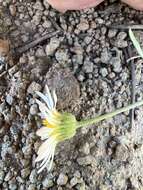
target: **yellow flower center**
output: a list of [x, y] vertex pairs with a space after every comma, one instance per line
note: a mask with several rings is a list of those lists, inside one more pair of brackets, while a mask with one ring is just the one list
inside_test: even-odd
[[43, 119], [45, 120], [42, 120], [42, 124], [47, 127], [50, 128], [54, 128], [55, 126], [50, 124], [47, 119]]
[[47, 120], [49, 119], [46, 119], [42, 120], [42, 124], [46, 127], [51, 128], [55, 128], [57, 126], [56, 122], [56, 120], [58, 124], [59, 123], [61, 119], [61, 115], [58, 111], [57, 113], [57, 110], [53, 110], [51, 113], [52, 117], [51, 117], [53, 120], [53, 124], [51, 121], [51, 123]]

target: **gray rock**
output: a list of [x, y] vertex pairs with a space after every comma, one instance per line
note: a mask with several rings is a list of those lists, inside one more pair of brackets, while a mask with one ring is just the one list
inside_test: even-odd
[[78, 65], [82, 65], [83, 63], [83, 56], [79, 51], [79, 54], [73, 56], [72, 60], [74, 63], [74, 64]]
[[8, 190], [9, 190], [8, 185], [7, 181], [6, 183], [5, 181], [2, 185], [3, 189]]
[[108, 72], [106, 68], [101, 68], [100, 72], [103, 77], [106, 77], [108, 74]]
[[97, 18], [96, 21], [97, 22], [100, 24], [103, 24], [104, 22], [105, 21], [101, 18]]
[[84, 64], [82, 68], [83, 72], [88, 73], [92, 73], [93, 71], [93, 62], [90, 61], [90, 60], [86, 60], [85, 59]]
[[58, 105], [57, 105], [59, 109], [62, 109], [67, 108], [72, 105], [76, 105], [75, 104], [79, 98], [80, 94], [80, 91], [79, 84], [74, 76], [69, 70], [70, 69], [63, 69], [58, 66], [54, 66], [56, 67], [51, 68], [48, 72], [45, 77], [45, 79], [44, 83], [48, 85], [52, 89], [56, 89], [56, 93], [58, 98]]
[[[36, 60], [35, 56], [29, 56], [28, 59], [28, 63], [32, 65], [35, 65], [36, 64]], [[25, 64], [26, 59], [22, 60], [24, 61]], [[23, 62], [22, 61], [22, 63], [23, 63]]]
[[35, 169], [33, 170], [32, 171], [29, 177], [30, 182], [35, 184], [37, 179], [37, 174]]
[[30, 161], [27, 159], [21, 159], [21, 163], [23, 167], [27, 167]]
[[120, 32], [118, 35], [116, 41], [115, 39], [115, 44], [114, 45], [119, 48], [124, 48], [128, 46], [128, 44], [126, 40], [124, 39], [127, 37], [127, 33], [124, 32]]
[[89, 22], [88, 24], [87, 20], [82, 19], [78, 25], [77, 27], [79, 31], [85, 31], [89, 29]]
[[4, 180], [7, 181], [9, 181], [13, 176], [10, 170], [5, 176]]
[[70, 180], [70, 183], [71, 187], [72, 187], [81, 182], [80, 178], [74, 177]]
[[122, 54], [122, 52], [116, 48], [113, 48], [112, 51], [115, 51], [115, 56], [111, 58], [110, 63], [113, 67], [114, 72], [118, 73], [121, 72], [122, 68], [121, 60]]
[[68, 180], [68, 176], [62, 173], [61, 172], [57, 180], [57, 184], [63, 186], [61, 185], [66, 185], [66, 184]]
[[0, 170], [0, 181], [3, 181], [4, 179], [5, 174], [3, 170]]
[[44, 29], [45, 28], [49, 28], [52, 27], [52, 23], [50, 21], [46, 20], [43, 24]]
[[124, 146], [120, 144], [116, 147], [115, 158], [116, 159], [120, 161], [126, 161], [127, 160], [129, 156], [129, 152], [126, 146]]
[[105, 35], [107, 31], [107, 29], [104, 25], [101, 29], [102, 34]]
[[81, 152], [87, 155], [90, 153], [90, 148], [89, 143], [86, 142], [80, 150], [80, 152]]
[[35, 56], [38, 57], [44, 57], [46, 55], [43, 48], [38, 48], [36, 51]]
[[17, 190], [17, 188], [18, 188], [16, 183], [12, 183], [9, 185], [9, 189], [12, 190]]
[[41, 85], [37, 83], [34, 81], [29, 85], [29, 86], [27, 90], [27, 93], [30, 94], [34, 95], [36, 91], [41, 91]]
[[14, 16], [16, 15], [16, 6], [11, 4], [9, 7], [10, 13], [13, 17]]
[[9, 18], [5, 18], [5, 22], [7, 26], [11, 26], [12, 24], [12, 20], [10, 18], [9, 16]]
[[28, 176], [30, 173], [30, 168], [24, 168], [26, 169], [22, 169], [21, 172], [21, 177], [25, 179], [27, 176], [28, 178]]
[[80, 172], [77, 170], [76, 172], [75, 170], [74, 177], [80, 178], [81, 176]]
[[43, 0], [43, 3], [46, 9], [49, 9], [50, 6], [47, 0]]
[[23, 154], [28, 157], [30, 157], [32, 151], [31, 148], [30, 144], [26, 145], [22, 148], [22, 150]]
[[23, 179], [19, 176], [17, 176], [16, 179], [17, 182], [22, 184], [23, 182], [24, 184], [24, 179]]
[[40, 1], [36, 1], [36, 2], [33, 6], [34, 9], [42, 11], [44, 10], [42, 3]]
[[53, 187], [54, 183], [53, 183], [52, 179], [45, 178], [42, 182], [43, 187], [48, 188]]
[[36, 190], [36, 185], [35, 184], [31, 184], [29, 185], [27, 190]]
[[40, 24], [42, 17], [42, 11], [36, 11], [36, 13], [33, 17], [31, 23], [36, 26], [40, 25]]
[[46, 45], [45, 52], [46, 52], [46, 56], [47, 54], [48, 56], [53, 54], [57, 48], [58, 48], [60, 44], [60, 40], [57, 38], [51, 38], [50, 41], [50, 43]]
[[83, 157], [78, 158], [77, 160], [78, 164], [84, 166], [94, 164], [95, 161], [94, 156], [93, 158], [90, 154], [89, 156]]
[[30, 74], [30, 77], [31, 81], [35, 81], [39, 80], [38, 81], [42, 78], [43, 78], [43, 77], [47, 72], [48, 71], [51, 64], [51, 59], [49, 57], [45, 56], [46, 57], [39, 57], [36, 61], [36, 62], [32, 67]]
[[30, 108], [30, 114], [32, 115], [36, 115], [38, 112], [38, 106], [35, 104], [33, 104]]
[[92, 37], [88, 36], [86, 36], [84, 40], [87, 45], [91, 43], [92, 39]]
[[2, 171], [5, 166], [5, 164], [4, 160], [1, 160], [0, 158], [0, 170]]
[[127, 33], [125, 32], [120, 32], [117, 37], [117, 39], [123, 40], [127, 37]]
[[108, 37], [111, 38], [115, 37], [117, 33], [117, 30], [115, 29], [110, 29], [108, 33]]
[[68, 54], [67, 49], [58, 49], [55, 54], [56, 59], [59, 63], [63, 63], [68, 62], [69, 58]]
[[6, 102], [10, 105], [12, 105], [13, 101], [13, 97], [9, 94], [7, 94], [6, 97]]
[[19, 190], [25, 190], [25, 185], [23, 184], [21, 184], [19, 188]]
[[78, 78], [78, 81], [83, 82], [83, 81], [85, 78], [83, 74], [79, 74], [77, 78]]
[[117, 58], [113, 58], [111, 59], [111, 63], [113, 66], [113, 71], [117, 73], [120, 73], [122, 69], [121, 60], [122, 59], [115, 57]]
[[86, 190], [86, 186], [84, 182], [81, 183], [76, 185], [76, 189], [79, 190]]
[[107, 64], [108, 64], [111, 58], [111, 54], [108, 50], [107, 48], [104, 48], [101, 53], [101, 62]]

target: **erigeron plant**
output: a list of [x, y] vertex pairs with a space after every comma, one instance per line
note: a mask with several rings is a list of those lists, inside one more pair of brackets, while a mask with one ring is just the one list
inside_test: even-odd
[[35, 161], [38, 162], [42, 161], [39, 168], [38, 173], [39, 173], [45, 168], [47, 168], [49, 172], [50, 170], [53, 162], [55, 150], [58, 143], [71, 138], [76, 134], [76, 130], [79, 128], [90, 125], [95, 124], [103, 120], [108, 119], [117, 115], [123, 112], [129, 111], [129, 110], [139, 106], [143, 105], [143, 100], [141, 101], [120, 109], [118, 109], [113, 112], [109, 113], [90, 119], [78, 121], [76, 120], [75, 116], [70, 113], [62, 113], [57, 111], [56, 109], [57, 97], [55, 91], [53, 91], [51, 95], [49, 88], [47, 87], [49, 86], [45, 86], [45, 93], [37, 92], [35, 93], [41, 98], [41, 102], [38, 98], [36, 101], [39, 106], [40, 114], [42, 121], [42, 125], [44, 126], [37, 131], [37, 135], [41, 137], [42, 138], [40, 139], [44, 141], [42, 145], [40, 146], [38, 151], [38, 155]]

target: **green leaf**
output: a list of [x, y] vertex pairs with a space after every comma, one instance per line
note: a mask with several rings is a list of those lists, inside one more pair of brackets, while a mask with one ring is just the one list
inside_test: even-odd
[[143, 51], [141, 47], [134, 34], [130, 28], [129, 31], [129, 35], [132, 42], [138, 53], [141, 57], [142, 59], [143, 57]]

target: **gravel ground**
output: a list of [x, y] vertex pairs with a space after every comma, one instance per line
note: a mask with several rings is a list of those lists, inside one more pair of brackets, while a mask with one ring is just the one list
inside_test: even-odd
[[[97, 8], [93, 8], [83, 11], [69, 12], [62, 14], [51, 8], [45, 0], [22, 0], [4, 1], [0, 0], [0, 39], [9, 39], [10, 43], [10, 52], [7, 48], [7, 55], [5, 64], [1, 62], [0, 69], [0, 181], [0, 189], [5, 190], [72, 190], [134, 190], [143, 189], [143, 133], [142, 108], [135, 109], [135, 116], [134, 125], [131, 125], [130, 120], [129, 113], [121, 114], [113, 118], [98, 124], [78, 130], [76, 136], [70, 140], [61, 143], [57, 148], [52, 170], [49, 174], [45, 169], [42, 173], [37, 174], [37, 166], [34, 161], [36, 157], [36, 153], [41, 142], [35, 133], [40, 124], [37, 114], [38, 108], [35, 102], [35, 90], [42, 90], [47, 83], [50, 88], [55, 87], [58, 95], [58, 109], [70, 112], [76, 115], [77, 119], [93, 117], [102, 113], [105, 113], [126, 105], [131, 102], [131, 64], [126, 62], [128, 49], [130, 42], [128, 35], [127, 30], [113, 29], [111, 26], [139, 24], [143, 23], [143, 12], [136, 11], [114, 0], [104, 3]], [[142, 99], [142, 60], [135, 60], [136, 84], [136, 100]], [[45, 40], [24, 52], [19, 54], [19, 47], [40, 38], [48, 33], [53, 33], [58, 30], [62, 31], [54, 36]], [[143, 32], [137, 31], [138, 36], [143, 40]], [[135, 49], [131, 48], [132, 55], [136, 55]]]

